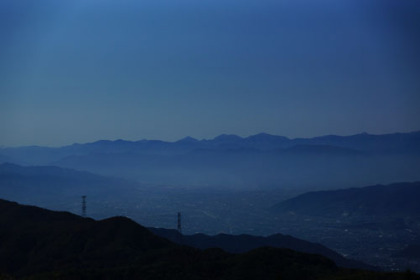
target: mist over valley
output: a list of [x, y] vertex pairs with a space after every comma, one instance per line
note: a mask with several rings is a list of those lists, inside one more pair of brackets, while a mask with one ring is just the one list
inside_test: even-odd
[[420, 278], [420, 45], [420, 0], [297, 0], [289, 1], [255, 0], [100, 1], [90, 0], [0, 0], [0, 280], [29, 279], [213, 279], [271, 279], [299, 280], [416, 279]]
[[231, 135], [223, 135], [210, 140], [183, 139], [176, 142], [152, 141], [102, 141], [86, 144], [77, 144], [58, 148], [36, 147], [2, 148], [0, 154], [14, 162], [0, 164], [0, 194], [2, 198], [22, 203], [81, 214], [81, 195], [87, 195], [87, 212], [90, 218], [102, 219], [118, 215], [126, 216], [147, 227], [176, 229], [176, 213], [182, 213], [182, 234], [220, 234], [266, 236], [282, 233], [322, 244], [350, 258], [388, 270], [401, 269], [409, 263], [412, 269], [420, 269], [415, 259], [399, 257], [398, 252], [419, 243], [420, 221], [418, 205], [419, 183], [394, 183], [420, 181], [420, 134], [415, 132], [383, 135], [360, 134], [346, 137], [328, 136], [306, 139], [293, 139], [265, 134], [243, 138]]

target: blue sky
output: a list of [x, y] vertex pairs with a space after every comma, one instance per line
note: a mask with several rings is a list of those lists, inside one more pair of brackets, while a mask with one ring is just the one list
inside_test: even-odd
[[197, 138], [212, 138], [224, 132], [244, 136], [264, 132], [292, 137], [308, 137], [328, 134], [385, 133], [420, 130], [420, 2], [415, 0], [319, 0], [276, 0], [243, 1], [223, 0], [136, 1], [86, 0], [59, 1], [49, 0], [2, 0], [0, 6], [0, 145], [8, 146], [31, 145], [57, 146], [106, 139], [159, 139], [173, 141], [188, 135]]

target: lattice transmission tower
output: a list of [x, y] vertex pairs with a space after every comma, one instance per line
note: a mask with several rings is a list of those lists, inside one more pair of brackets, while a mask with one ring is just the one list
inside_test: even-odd
[[86, 195], [83, 195], [82, 198], [82, 217], [86, 217]]

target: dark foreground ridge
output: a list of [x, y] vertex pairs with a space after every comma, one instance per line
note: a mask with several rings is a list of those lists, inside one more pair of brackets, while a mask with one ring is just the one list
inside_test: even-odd
[[201, 249], [220, 248], [227, 252], [234, 253], [243, 253], [262, 247], [285, 248], [300, 252], [321, 255], [334, 261], [336, 265], [340, 267], [365, 269], [374, 270], [378, 270], [378, 268], [369, 265], [362, 262], [345, 258], [338, 253], [318, 243], [315, 243], [296, 238], [290, 235], [276, 234], [265, 237], [249, 235], [245, 234], [239, 235], [220, 234], [213, 236], [203, 234], [185, 235], [181, 235], [177, 230], [157, 228], [150, 228], [151, 231], [159, 236], [169, 239], [173, 242], [178, 243]]
[[240, 254], [231, 254], [218, 249], [201, 250], [175, 244], [152, 233], [147, 229], [125, 217], [118, 217], [97, 221], [64, 212], [56, 212], [30, 206], [24, 206], [0, 199], [0, 279], [28, 278], [35, 279], [280, 279], [368, 279], [415, 279], [420, 279], [420, 276], [408, 272], [404, 274], [371, 272], [338, 268], [333, 262], [323, 256], [300, 253], [287, 249], [261, 248]]

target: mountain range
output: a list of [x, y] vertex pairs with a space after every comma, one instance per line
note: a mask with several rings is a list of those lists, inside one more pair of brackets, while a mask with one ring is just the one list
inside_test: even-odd
[[46, 164], [72, 155], [76, 155], [100, 153], [133, 153], [176, 154], [203, 149], [211, 150], [248, 149], [262, 151], [269, 151], [286, 149], [297, 146], [332, 146], [360, 152], [371, 153], [420, 153], [420, 131], [415, 132], [375, 135], [364, 133], [348, 136], [329, 135], [325, 136], [310, 138], [302, 138], [290, 139], [286, 137], [267, 134], [263, 133], [243, 138], [239, 136], [223, 134], [212, 139], [197, 140], [191, 137], [187, 137], [175, 142], [168, 142], [157, 140], [145, 140], [133, 141], [117, 140], [113, 141], [105, 140], [84, 144], [76, 144], [55, 148], [32, 146], [9, 148], [6, 147], [0, 148], [0, 160], [11, 160], [22, 161], [19, 163], [34, 164]]
[[58, 148], [36, 147], [0, 148], [0, 161], [26, 165], [52, 165], [86, 171], [108, 176], [115, 176], [150, 184], [205, 186], [221, 186], [233, 188], [263, 188], [274, 187], [307, 189], [361, 186], [382, 183], [420, 180], [420, 132], [381, 135], [359, 134], [351, 136], [328, 136], [292, 139], [263, 133], [244, 138], [234, 135], [222, 135], [210, 140], [199, 140], [188, 137], [175, 142], [167, 142], [155, 140], [126, 141], [122, 140], [110, 141], [103, 140], [85, 144], [75, 144]]

